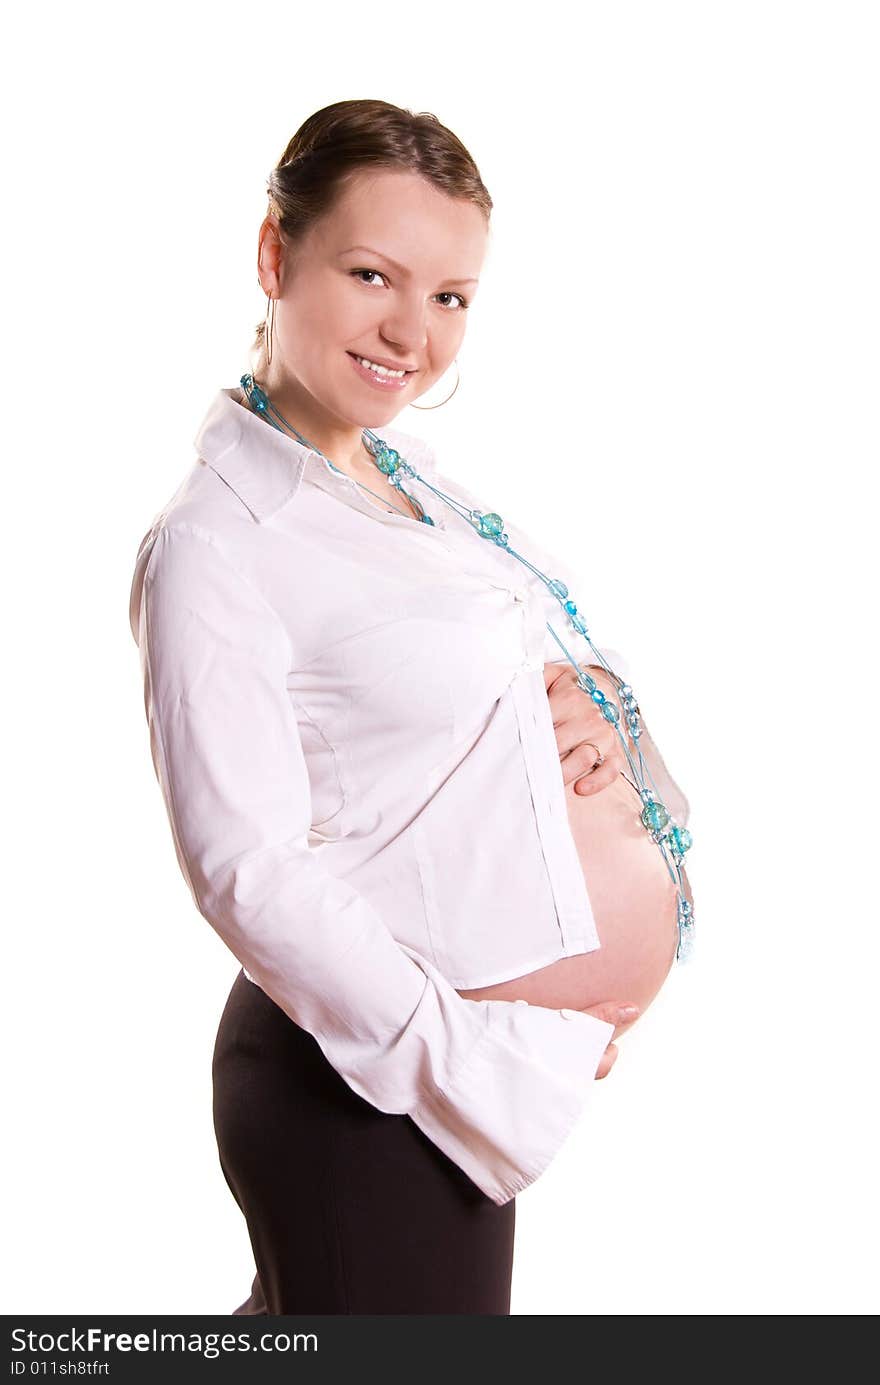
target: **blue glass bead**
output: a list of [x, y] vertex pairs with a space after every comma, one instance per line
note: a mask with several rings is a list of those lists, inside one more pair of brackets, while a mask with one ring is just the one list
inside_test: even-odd
[[565, 583], [558, 579], [554, 579], [548, 583], [548, 589], [559, 598], [564, 600], [568, 595], [568, 589]]
[[606, 720], [615, 724], [619, 721], [619, 713], [618, 709], [614, 703], [606, 700], [601, 705], [602, 713]]
[[647, 829], [659, 830], [666, 826], [669, 821], [669, 815], [662, 803], [652, 802], [646, 805], [641, 815], [641, 820]]
[[606, 701], [605, 695], [603, 691], [597, 687], [592, 693], [592, 698], [597, 704], [601, 704]]
[[379, 470], [387, 475], [396, 472], [399, 466], [400, 460], [399, 455], [395, 449], [389, 448], [383, 443], [378, 448], [374, 459]]
[[626, 697], [632, 694], [632, 690], [631, 686], [626, 683], [622, 683], [619, 690], [622, 696]]
[[690, 832], [685, 828], [675, 825], [671, 829], [669, 835], [673, 845], [678, 852], [683, 855], [692, 845], [692, 837]]
[[573, 600], [567, 600], [564, 604], [564, 608], [568, 613], [574, 615], [577, 611], [577, 606]]
[[423, 522], [430, 525], [435, 525], [433, 520], [428, 514], [423, 514], [421, 518]]
[[591, 694], [595, 688], [595, 683], [589, 674], [582, 670], [577, 677], [577, 682], [581, 689]]
[[578, 614], [571, 617], [571, 622], [575, 629], [579, 631], [582, 635], [587, 635], [587, 626], [585, 620], [581, 615]]
[[631, 727], [631, 734], [634, 739], [638, 739], [642, 733], [642, 728], [636, 725]]
[[501, 516], [493, 512], [479, 516], [479, 525], [481, 533], [489, 537], [493, 537], [502, 534], [504, 521]]

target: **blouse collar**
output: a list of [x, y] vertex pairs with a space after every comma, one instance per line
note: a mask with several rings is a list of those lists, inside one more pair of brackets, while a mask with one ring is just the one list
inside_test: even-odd
[[[302, 482], [323, 477], [330, 469], [321, 454], [280, 430], [237, 401], [238, 388], [230, 387], [219, 390], [197, 430], [194, 441], [197, 453], [234, 492], [258, 522], [263, 522], [297, 495]], [[436, 471], [436, 458], [432, 447], [424, 440], [397, 428], [385, 426], [376, 431], [424, 476], [429, 477]]]

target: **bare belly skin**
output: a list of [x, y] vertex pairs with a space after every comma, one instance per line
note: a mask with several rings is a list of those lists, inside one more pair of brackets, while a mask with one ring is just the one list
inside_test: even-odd
[[[459, 990], [459, 994], [469, 999], [519, 999], [550, 1008], [585, 1009], [603, 1001], [614, 1000], [639, 1004], [642, 1014], [660, 990], [672, 966], [678, 939], [676, 885], [659, 850], [640, 821], [641, 799], [631, 783], [621, 773], [613, 783], [593, 796], [576, 795], [573, 783], [564, 787], [570, 825], [586, 881], [601, 944], [598, 951], [562, 959], [525, 975], [480, 988]], [[683, 870], [686, 893], [691, 893]]]

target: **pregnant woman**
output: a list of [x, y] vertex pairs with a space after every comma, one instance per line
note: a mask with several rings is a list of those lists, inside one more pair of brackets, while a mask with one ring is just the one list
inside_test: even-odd
[[[221, 1015], [212, 1061], [214, 1123], [221, 1171], [245, 1218], [258, 1272], [240, 1313], [509, 1313], [516, 1197], [546, 1170], [617, 1057], [616, 1039], [647, 1006], [690, 941], [694, 917], [683, 863], [688, 805], [654, 745], [620, 655], [594, 645], [576, 600], [589, 598], [585, 580], [439, 467], [431, 446], [392, 423], [455, 363], [487, 248], [492, 201], [466, 148], [436, 117], [373, 100], [339, 101], [305, 120], [269, 177], [269, 208], [258, 231], [257, 272], [268, 310], [238, 385], [218, 391], [196, 435], [196, 460], [140, 542], [128, 615], [140, 653], [150, 748], [180, 867], [197, 908], [241, 965]], [[518, 411], [499, 423], [498, 440], [511, 467], [538, 467], [542, 452]], [[526, 316], [516, 358], [529, 356]]]

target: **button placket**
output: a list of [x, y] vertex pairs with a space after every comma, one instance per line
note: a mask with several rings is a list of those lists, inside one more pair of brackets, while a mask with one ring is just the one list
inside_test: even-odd
[[[531, 791], [534, 814], [556, 907], [559, 934], [564, 950], [587, 937], [597, 949], [600, 944], [589, 893], [573, 836], [568, 826], [564, 786], [552, 722], [552, 715], [543, 680], [536, 672], [530, 677], [513, 678], [511, 692], [521, 729], [521, 744]], [[552, 756], [556, 757], [555, 765], [550, 762]]]

